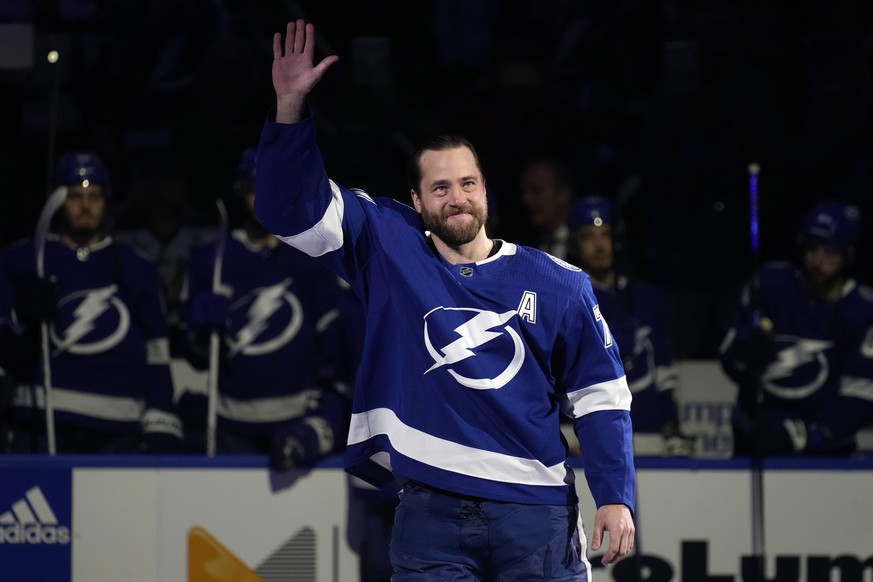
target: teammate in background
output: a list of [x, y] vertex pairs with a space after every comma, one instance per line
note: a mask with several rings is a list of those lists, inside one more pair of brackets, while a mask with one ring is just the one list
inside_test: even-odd
[[[739, 387], [733, 420], [734, 454], [740, 456], [755, 454], [757, 437], [766, 455], [846, 455], [856, 450], [855, 435], [858, 430], [873, 420], [873, 290], [856, 282], [850, 275], [855, 249], [861, 235], [860, 216], [856, 206], [837, 200], [826, 200], [817, 205], [805, 219], [800, 232], [800, 264], [776, 263], [764, 265], [757, 274], [759, 285], [760, 324], [755, 325], [755, 301], [750, 287], [744, 291], [734, 322], [721, 347], [721, 360], [724, 371]], [[760, 390], [763, 396], [760, 423], [756, 424], [756, 396]]]
[[[56, 217], [59, 227], [44, 240], [44, 278], [37, 277], [34, 253], [40, 242], [30, 238], [14, 243], [3, 252], [0, 262], [14, 289], [19, 338], [15, 343], [16, 379], [26, 384], [18, 387], [14, 402], [14, 428], [11, 450], [19, 452], [47, 450], [43, 380], [50, 373], [58, 452], [172, 452], [179, 448], [182, 427], [174, 409], [166, 323], [156, 265], [130, 247], [112, 239], [108, 231], [110, 189], [109, 174], [96, 153], [68, 153], [59, 160], [54, 183], [68, 187], [67, 197]], [[41, 322], [48, 323], [48, 366], [41, 359]]]
[[663, 299], [656, 289], [642, 281], [616, 272], [616, 255], [621, 251], [620, 230], [612, 202], [603, 196], [586, 196], [573, 204], [569, 220], [580, 266], [591, 278], [592, 286], [602, 315], [609, 321], [612, 334], [621, 348], [623, 364], [633, 399], [631, 410], [636, 454], [692, 455], [694, 451], [694, 442], [680, 431], [675, 395], [679, 385], [678, 370], [672, 354], [668, 311]]
[[315, 124], [307, 109], [306, 97], [338, 57], [330, 56], [313, 65], [315, 29], [299, 19], [274, 36], [272, 78], [277, 97], [275, 121], [265, 121], [258, 153], [257, 217], [280, 239], [316, 257], [347, 280], [363, 302], [367, 318], [362, 362], [356, 385], [346, 456], [347, 471], [401, 493], [390, 544], [395, 580], [495, 579], [590, 580], [590, 569], [566, 441], [560, 436], [560, 412], [572, 416], [584, 451], [585, 475], [597, 506], [591, 549], [599, 550], [608, 531], [609, 543], [601, 562], [613, 563], [633, 548], [635, 479], [629, 410], [631, 398], [617, 348], [599, 311], [588, 278], [581, 270], [536, 250], [488, 237], [485, 181], [475, 150], [464, 138], [445, 136], [429, 140], [414, 155], [409, 165], [412, 209], [389, 198], [374, 199], [363, 191], [347, 189], [327, 178], [315, 139]]
[[568, 222], [574, 189], [572, 174], [568, 168], [553, 158], [545, 157], [534, 157], [525, 163], [521, 178], [522, 203], [528, 212], [531, 225], [540, 233], [540, 237], [532, 245], [550, 254], [573, 264], [577, 264], [576, 248], [573, 242]]
[[343, 447], [348, 423], [349, 398], [337, 368], [340, 358], [337, 326], [342, 289], [338, 277], [304, 254], [283, 244], [265, 230], [252, 213], [255, 196], [255, 148], [244, 151], [239, 164], [235, 190], [244, 200], [247, 213], [243, 227], [228, 232], [221, 257], [221, 283], [218, 292], [213, 291], [212, 283], [216, 254], [216, 241], [199, 246], [192, 252], [183, 297], [182, 313], [190, 341], [192, 366], [204, 368], [208, 362], [209, 336], [215, 330], [221, 334], [217, 411], [217, 451], [222, 454], [264, 453], [270, 456], [271, 467], [278, 469], [307, 466]]

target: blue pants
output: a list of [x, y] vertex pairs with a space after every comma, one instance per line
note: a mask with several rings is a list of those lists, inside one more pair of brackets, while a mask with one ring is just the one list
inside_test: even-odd
[[400, 495], [400, 502], [396, 511], [390, 551], [394, 572], [392, 582], [429, 581], [471, 582], [476, 581], [508, 582], [529, 581], [590, 581], [590, 565], [586, 556], [587, 540], [579, 522], [578, 506], [574, 505], [527, 505], [472, 498], [436, 490], [416, 482], [405, 482]]

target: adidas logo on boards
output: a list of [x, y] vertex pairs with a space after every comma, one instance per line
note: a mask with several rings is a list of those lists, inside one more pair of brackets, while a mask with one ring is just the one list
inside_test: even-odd
[[58, 525], [58, 521], [39, 486], [35, 486], [26, 491], [25, 497], [13, 503], [10, 510], [0, 514], [0, 544], [69, 544], [71, 540], [70, 528]]

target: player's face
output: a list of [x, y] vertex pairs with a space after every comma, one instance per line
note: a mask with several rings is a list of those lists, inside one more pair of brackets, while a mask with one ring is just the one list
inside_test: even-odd
[[581, 267], [591, 273], [604, 273], [610, 271], [613, 266], [613, 247], [611, 227], [608, 223], [601, 226], [588, 225], [580, 227], [577, 231], [576, 238]]
[[102, 186], [98, 185], [74, 185], [69, 187], [68, 194], [63, 206], [67, 224], [71, 231], [75, 233], [96, 233], [99, 229], [102, 222], [105, 210], [105, 199]]
[[458, 246], [472, 242], [487, 221], [487, 205], [484, 181], [471, 151], [465, 147], [437, 151], [426, 150], [418, 160], [422, 175], [418, 195], [413, 194], [413, 201], [416, 209], [421, 215], [426, 229], [450, 246]]
[[845, 266], [845, 257], [839, 250], [819, 245], [812, 245], [805, 248], [803, 257], [806, 277], [811, 287], [815, 289], [825, 289], [842, 283], [843, 273]]

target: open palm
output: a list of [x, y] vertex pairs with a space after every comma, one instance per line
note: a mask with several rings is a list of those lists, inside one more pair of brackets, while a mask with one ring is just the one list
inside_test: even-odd
[[276, 33], [273, 38], [272, 82], [277, 96], [279, 110], [292, 107], [294, 116], [299, 115], [299, 110], [305, 97], [319, 81], [329, 67], [340, 58], [335, 55], [330, 55], [321, 60], [317, 65], [313, 65], [315, 34], [313, 25], [298, 19], [287, 24], [284, 44], [281, 33]]

